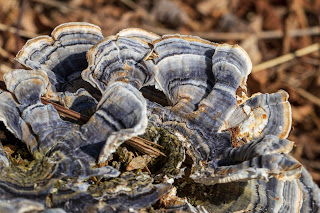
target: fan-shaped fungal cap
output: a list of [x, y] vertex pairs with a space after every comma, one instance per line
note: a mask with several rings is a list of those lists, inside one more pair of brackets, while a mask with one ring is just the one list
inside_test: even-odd
[[233, 46], [224, 44], [225, 45], [218, 45], [212, 58], [212, 71], [215, 81], [211, 91], [198, 103], [198, 108], [194, 113], [190, 115], [190, 126], [195, 125], [200, 127], [199, 123], [202, 123], [203, 130], [209, 132], [217, 132], [224, 122], [234, 110], [237, 104], [236, 95], [236, 91], [243, 79], [246, 79], [251, 70], [252, 65], [249, 57], [243, 49], [236, 45]]
[[31, 131], [30, 130], [29, 126], [23, 120], [20, 116], [20, 112], [19, 110], [20, 106], [15, 100], [11, 93], [2, 91], [0, 91], [0, 120], [4, 123], [6, 127], [15, 137], [19, 139], [26, 144], [30, 152], [33, 153], [37, 145], [37, 142], [35, 137]]
[[287, 137], [291, 129], [292, 118], [291, 113], [291, 107], [288, 101], [289, 96], [287, 92], [281, 90], [276, 93], [270, 94], [257, 94], [253, 96], [235, 110], [231, 116], [226, 120], [226, 128], [239, 128], [239, 131], [233, 136], [239, 139], [245, 139], [246, 141], [250, 141], [254, 138], [263, 137], [267, 135], [275, 135], [282, 139]]
[[7, 88], [10, 92], [15, 93], [16, 97], [21, 104], [34, 104], [40, 101], [40, 97], [46, 90], [49, 83], [47, 75], [44, 71], [40, 70], [29, 70], [31, 71], [23, 70], [14, 70], [9, 72], [4, 75], [4, 79], [6, 83]]
[[166, 36], [161, 39], [157, 40], [153, 43], [154, 47], [154, 51], [157, 56], [154, 60], [154, 64], [149, 62], [155, 74], [155, 83], [158, 88], [163, 91], [172, 105], [176, 105], [177, 111], [192, 112], [201, 99], [210, 91], [214, 83], [214, 78], [211, 70], [212, 66], [211, 59], [215, 51], [216, 44], [201, 39], [197, 37], [174, 35], [170, 36]]
[[52, 33], [52, 37], [46, 36], [42, 36], [29, 40], [19, 52], [16, 57], [16, 60], [22, 64], [32, 69], [42, 69], [46, 71], [52, 85], [58, 91], [64, 90], [72, 80], [74, 87], [69, 89], [74, 92], [82, 86], [85, 86], [80, 76], [82, 70], [87, 67], [86, 57], [86, 53], [90, 47], [91, 47], [103, 38], [101, 30], [98, 26], [92, 24], [80, 22], [72, 22], [70, 23], [62, 24], [55, 28]]
[[[245, 51], [237, 45], [217, 44], [192, 36], [170, 35], [161, 36], [139, 29], [126, 29], [103, 40], [99, 27], [86, 23], [69, 23], [58, 26], [52, 33], [52, 37], [44, 36], [29, 40], [17, 56], [17, 60], [33, 70], [14, 70], [4, 76], [9, 92], [0, 91], [0, 119], [15, 136], [26, 144], [34, 159], [27, 167], [11, 163], [0, 142], [0, 211], [4, 208], [10, 212], [24, 209], [25, 205], [30, 204], [30, 209], [46, 212], [49, 205], [57, 211], [82, 211], [101, 212], [132, 211], [147, 207], [160, 200], [158, 207], [164, 211], [257, 212], [309, 212], [320, 210], [320, 191], [300, 163], [288, 155], [294, 143], [286, 139], [291, 128], [291, 112], [287, 93], [283, 91], [271, 94], [257, 94], [248, 99], [246, 95], [246, 81], [252, 67], [251, 61]], [[134, 157], [134, 153], [120, 144], [129, 139], [133, 142], [149, 140], [163, 152], [162, 156], [136, 168], [149, 167], [154, 181], [150, 175], [138, 171], [124, 172], [131, 158], [125, 160], [127, 154]], [[89, 111], [90, 120], [85, 124], [63, 120], [53, 105], [43, 105], [40, 100], [41, 95], [46, 95], [68, 108], [82, 113]], [[148, 94], [149, 101], [138, 90], [148, 85], [154, 85], [164, 93], [171, 105], [163, 106], [153, 101], [153, 94]], [[188, 189], [186, 197], [201, 207], [197, 208], [186, 202], [173, 201], [184, 188]], [[82, 81], [81, 77], [101, 91], [101, 96], [97, 96], [89, 85]], [[196, 193], [188, 187], [192, 184], [192, 188], [202, 188], [200, 203]], [[165, 202], [174, 204], [166, 206], [160, 198], [169, 191], [176, 196], [167, 195]], [[12, 202], [13, 207], [8, 209], [4, 202]], [[173, 183], [179, 191], [170, 190]], [[144, 138], [136, 139], [136, 135]]]
[[[90, 134], [98, 132], [100, 134], [90, 141], [102, 142], [104, 138], [106, 142], [100, 153], [99, 159], [99, 163], [103, 163], [108, 159], [109, 155], [115, 151], [118, 146], [126, 140], [144, 133], [147, 126], [146, 107], [146, 102], [142, 95], [139, 91], [129, 84], [125, 84], [121, 82], [117, 82], [108, 87], [98, 105], [98, 111], [89, 121], [86, 125], [82, 127], [82, 131], [91, 138]], [[112, 133], [107, 135], [104, 130], [106, 128], [112, 129]]]
[[[139, 89], [144, 86], [153, 82], [153, 72], [146, 66], [144, 62], [149, 56], [152, 49], [149, 43], [139, 37], [132, 37], [132, 35], [136, 35], [138, 33], [131, 33], [131, 30], [127, 30], [123, 37], [121, 34], [116, 36], [108, 37], [90, 49], [87, 55], [89, 65], [87, 69], [82, 72], [82, 78], [92, 84], [93, 86], [98, 88], [103, 92], [111, 83], [118, 81], [129, 83]], [[133, 31], [137, 31], [137, 29], [133, 29]]]

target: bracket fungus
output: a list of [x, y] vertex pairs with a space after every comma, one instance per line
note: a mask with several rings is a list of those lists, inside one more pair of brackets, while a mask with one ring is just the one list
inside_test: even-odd
[[[0, 212], [28, 211], [39, 212], [125, 212], [143, 209], [158, 212], [313, 212], [320, 211], [320, 192], [310, 175], [299, 162], [289, 155], [294, 143], [286, 139], [291, 129], [291, 110], [286, 91], [270, 94], [255, 94], [247, 98], [246, 81], [252, 67], [250, 59], [246, 52], [238, 45], [218, 44], [194, 36], [172, 35], [159, 36], [141, 29], [132, 28], [123, 30], [116, 35], [104, 38], [99, 27], [86, 23], [67, 23], [59, 26], [52, 32], [52, 36], [43, 36], [29, 40], [17, 55], [16, 60], [27, 68], [12, 71], [3, 76], [8, 91], [0, 90], [0, 119], [14, 136], [25, 144], [33, 159], [27, 166], [16, 165], [0, 143]], [[143, 171], [140, 166], [127, 166], [136, 155], [135, 151], [125, 146], [124, 142], [137, 136], [152, 142], [164, 152], [162, 157], [150, 156], [145, 164], [148, 168]], [[85, 123], [70, 120], [60, 115], [53, 105], [46, 105], [41, 102], [41, 97], [90, 117]], [[169, 103], [165, 106], [157, 103], [158, 93], [149, 93], [147, 99], [142, 91], [148, 87], [154, 87], [162, 92]]]

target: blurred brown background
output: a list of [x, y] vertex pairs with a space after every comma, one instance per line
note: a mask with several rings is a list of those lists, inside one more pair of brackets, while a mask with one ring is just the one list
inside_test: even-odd
[[104, 36], [112, 35], [125, 28], [132, 27], [139, 27], [160, 34], [176, 33], [197, 35], [203, 38], [220, 43], [238, 43], [248, 52], [254, 65], [253, 72], [250, 76], [248, 82], [249, 95], [257, 92], [268, 93], [275, 92], [280, 89], [284, 89], [289, 92], [293, 115], [293, 127], [289, 139], [295, 141], [296, 145], [293, 155], [306, 166], [317, 183], [320, 184], [320, 52], [319, 48], [320, 32], [320, 0], [160, 0], [154, 1], [146, 0], [21, 0], [0, 0], [0, 77], [9, 70], [21, 67], [14, 60], [15, 55], [28, 39], [40, 35], [49, 35], [55, 26], [66, 22], [77, 21], [83, 21], [95, 24], [102, 28]]

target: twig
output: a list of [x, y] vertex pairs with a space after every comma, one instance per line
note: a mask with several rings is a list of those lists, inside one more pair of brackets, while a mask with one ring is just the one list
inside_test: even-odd
[[[152, 147], [151, 144], [162, 148], [161, 146], [145, 139], [138, 137], [134, 137], [124, 142], [145, 154], [152, 155], [150, 156], [157, 157], [161, 155], [165, 157], [166, 155], [156, 148]], [[86, 122], [90, 119], [89, 117], [64, 107], [58, 104], [51, 101], [44, 99], [46, 98], [41, 98], [41, 102], [46, 105], [51, 104], [58, 112], [64, 116], [77, 121]], [[0, 81], [0, 89], [6, 90], [7, 91], [6, 87], [3, 81]]]
[[72, 119], [77, 121], [84, 122], [84, 123], [88, 121], [89, 119], [90, 118], [86, 116], [74, 111], [64, 107], [58, 104], [43, 98], [41, 98], [41, 102], [46, 105], [50, 104], [53, 105], [54, 108], [57, 109], [58, 112], [64, 116]]
[[319, 98], [316, 96], [301, 88], [295, 87], [293, 87], [296, 92], [303, 97], [307, 99], [313, 103], [319, 106], [320, 106], [320, 98]]
[[[140, 137], [135, 137], [131, 139], [130, 139], [127, 141], [126, 141], [129, 145], [138, 150], [142, 152], [152, 156], [153, 157], [158, 157], [159, 155], [166, 156], [164, 153], [159, 150], [158, 149], [146, 144], [146, 143], [142, 141]], [[149, 143], [156, 144], [152, 142], [151, 142]]]
[[290, 48], [291, 38], [289, 34], [290, 30], [293, 27], [292, 22], [294, 19], [295, 18], [293, 8], [294, 2], [297, 0], [287, 0], [288, 8], [288, 9], [287, 13], [284, 18], [282, 30], [283, 34], [282, 43], [282, 54], [280, 55], [287, 54], [290, 52]]
[[[24, 30], [19, 30], [18, 34], [23, 37], [28, 38], [33, 38], [41, 35], [39, 34]], [[5, 24], [0, 23], [0, 31], [13, 33], [13, 34], [17, 32], [17, 28], [5, 25]]]
[[320, 44], [318, 43], [316, 43], [298, 50], [292, 53], [287, 54], [276, 58], [262, 63], [257, 65], [254, 67], [253, 68], [252, 73], [256, 72], [273, 67], [289, 61], [297, 57], [302, 57], [300, 56], [306, 55], [319, 50], [320, 48]]
[[137, 4], [131, 0], [119, 0], [130, 8], [134, 10], [142, 10], [146, 12], [144, 9]]
[[149, 171], [148, 166], [145, 167], [145, 168], [147, 171], [150, 176], [152, 174], [150, 170]]
[[320, 98], [301, 88], [293, 86], [294, 85], [288, 84], [286, 82], [286, 85], [293, 89], [296, 92], [301, 96], [305, 98], [311, 102], [319, 106], [320, 106]]
[[157, 22], [157, 21], [154, 16], [151, 15], [148, 11], [131, 0], [119, 0], [130, 8], [139, 12], [151, 22], [155, 25], [160, 26], [162, 26], [162, 24]]
[[319, 131], [320, 129], [320, 119], [316, 114], [314, 111], [315, 110], [311, 111], [311, 116], [318, 129]]
[[140, 139], [138, 140], [146, 144], [153, 145], [154, 145], [160, 148], [164, 148], [160, 145], [150, 141], [143, 138], [139, 138], [141, 137], [137, 138]]
[[[316, 58], [308, 57], [304, 57], [302, 60], [303, 62], [308, 63], [315, 66], [320, 66], [320, 60]], [[320, 72], [319, 73], [320, 75]]]
[[[305, 9], [301, 0], [295, 0], [292, 2], [294, 2], [292, 6], [293, 11], [295, 12], [296, 18], [301, 28], [309, 28], [308, 19], [306, 15]], [[310, 37], [308, 36], [302, 36], [301, 40], [302, 46], [306, 46], [311, 44], [312, 42]]]
[[[129, 145], [135, 148], [143, 153], [150, 155], [154, 157], [158, 157], [159, 155], [166, 156], [166, 155], [156, 148], [155, 148], [150, 145], [155, 145], [160, 147], [162, 148], [160, 145], [139, 137], [133, 137], [133, 138], [126, 141], [125, 142]], [[90, 118], [86, 116], [74, 111], [64, 107], [58, 104], [48, 100], [41, 98], [41, 102], [44, 104], [52, 104], [55, 109], [62, 115], [72, 119], [75, 120], [83, 122], [87, 122]]]
[[[154, 145], [160, 148], [164, 148], [160, 145], [140, 137], [135, 137], [133, 138], [128, 140], [127, 143], [133, 147], [137, 148], [138, 150], [148, 154], [153, 155], [160, 156], [158, 155], [166, 156], [166, 155], [157, 149], [149, 145]], [[83, 122], [87, 122], [90, 118], [89, 117], [69, 109], [62, 106], [58, 104], [43, 98], [41, 98], [41, 102], [46, 105], [51, 104], [58, 112], [64, 116], [72, 119], [75, 120]]]
[[[241, 32], [243, 33], [235, 32], [227, 32], [229, 33], [221, 32], [191, 32], [188, 34], [196, 35], [202, 38], [214, 41], [239, 40], [243, 40], [249, 37], [253, 32]], [[63, 12], [75, 11], [78, 12], [86, 9], [82, 8], [77, 8], [77, 10], [73, 10], [75, 9], [72, 5], [53, 0], [31, 0], [34, 2], [45, 4], [50, 6], [59, 8]], [[298, 29], [290, 30], [288, 33], [290, 37], [313, 36], [320, 35], [320, 27], [318, 26], [308, 28], [304, 29]], [[132, 9], [142, 13], [146, 17], [153, 23], [157, 22], [154, 17], [146, 10], [131, 0], [119, 0], [123, 3]], [[257, 34], [258, 39], [278, 39], [283, 37], [283, 32], [280, 30], [273, 31], [264, 31]], [[143, 28], [153, 32], [161, 35], [168, 34], [175, 34], [180, 32], [161, 27], [155, 27], [148, 25], [143, 25]], [[156, 26], [161, 26], [158, 22]]]
[[12, 56], [8, 51], [4, 49], [0, 46], [0, 56], [7, 59], [11, 62], [13, 62]]
[[[189, 34], [195, 35], [208, 40], [215, 41], [241, 40], [243, 40], [247, 38], [253, 34], [252, 32], [190, 32]], [[320, 35], [320, 27], [318, 26], [308, 28], [304, 29], [298, 29], [290, 30], [288, 33], [290, 37], [299, 37], [308, 35], [309, 36], [313, 36]], [[274, 31], [263, 31], [259, 33], [257, 33], [257, 38], [261, 40], [270, 39], [279, 39], [283, 37], [283, 32], [280, 30], [276, 30]], [[168, 34], [174, 34], [179, 33], [179, 32], [165, 28], [158, 27], [154, 27], [149, 25], [143, 25], [143, 28], [153, 32], [161, 35]]]
[[[80, 10], [80, 8], [76, 8], [71, 5], [73, 4], [67, 4], [63, 2], [59, 1], [51, 0], [30, 0], [37, 3], [39, 3], [53, 7], [58, 8], [62, 13], [66, 13], [70, 11], [71, 10], [75, 11]], [[73, 10], [76, 9], [78, 10]]]
[[[239, 40], [243, 40], [249, 37], [253, 33], [245, 32], [236, 32], [238, 33], [230, 32], [191, 32], [187, 34], [189, 34], [201, 37], [202, 38], [213, 41], [218, 41]], [[317, 27], [311, 27], [307, 29], [299, 29], [291, 30], [288, 34], [292, 37], [300, 37], [306, 35], [313, 36], [320, 35], [320, 27], [316, 26]], [[264, 31], [257, 34], [257, 39], [277, 39], [282, 38], [283, 32], [278, 30], [276, 31]], [[143, 25], [142, 28], [151, 31], [160, 35], [169, 34], [175, 34], [179, 33], [178, 31], [167, 29], [168, 28], [153, 27], [149, 25]], [[33, 32], [24, 30], [20, 30], [19, 35], [25, 38], [33, 38], [42, 35]], [[8, 26], [4, 24], [0, 23], [0, 31], [14, 33], [18, 30], [14, 27]], [[185, 34], [184, 32], [180, 34]]]

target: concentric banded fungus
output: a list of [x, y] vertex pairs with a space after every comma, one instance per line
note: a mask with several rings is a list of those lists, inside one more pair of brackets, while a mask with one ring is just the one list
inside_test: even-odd
[[273, 94], [257, 94], [250, 98], [243, 104], [236, 109], [230, 117], [226, 120], [226, 124], [227, 128], [239, 128], [239, 133], [235, 136], [241, 139], [245, 139], [246, 141], [250, 141], [254, 138], [263, 137], [267, 135], [277, 135], [280, 139], [287, 138], [291, 129], [291, 109], [290, 105], [288, 101], [289, 95], [283, 90]]
[[214, 84], [214, 79], [212, 71], [212, 66], [211, 59], [215, 51], [216, 45], [200, 39], [196, 37], [174, 35], [176, 36], [167, 36], [162, 39], [155, 41], [154, 46], [154, 51], [158, 57], [154, 59], [154, 68], [156, 75], [155, 79], [157, 86], [162, 90], [176, 110], [179, 111], [191, 112], [195, 110], [197, 105], [203, 98], [207, 96]]
[[85, 59], [87, 50], [103, 38], [101, 30], [98, 26], [86, 23], [77, 22], [75, 23], [68, 23], [60, 25], [53, 30], [52, 37], [46, 36], [42, 36], [29, 40], [16, 56], [16, 60], [22, 64], [32, 69], [43, 69], [47, 73], [54, 90], [59, 91], [63, 91], [67, 90], [74, 92], [79, 88], [86, 87], [80, 76], [82, 71], [87, 67], [87, 62]]
[[[221, 212], [315, 212], [320, 210], [320, 191], [302, 165], [289, 155], [294, 143], [286, 139], [291, 129], [291, 110], [286, 91], [270, 94], [256, 94], [249, 98], [245, 94], [247, 77], [251, 70], [251, 62], [245, 51], [237, 45], [217, 44], [192, 36], [170, 35], [161, 36], [139, 29], [124, 29], [114, 36], [103, 38], [99, 27], [85, 23], [66, 23], [53, 30], [52, 37], [44, 36], [29, 40], [17, 56], [17, 60], [32, 70], [13, 70], [4, 76], [8, 91], [0, 91], [0, 119], [14, 136], [26, 144], [33, 158], [28, 167], [16, 165], [0, 145], [0, 212], [23, 211], [28, 204], [31, 211], [43, 211], [70, 212], [112, 212], [144, 209], [159, 201], [154, 207], [160, 211]], [[159, 143], [166, 155], [150, 162], [149, 174], [139, 171], [127, 171], [117, 150], [122, 149], [134, 156], [133, 152], [121, 146], [123, 142], [138, 135]], [[40, 101], [42, 95], [69, 108], [92, 117], [84, 124], [62, 120], [53, 105], [45, 105]], [[152, 84], [164, 93], [170, 105], [165, 107], [153, 101], [154, 94], [149, 93], [150, 101], [143, 97], [139, 90]], [[100, 90], [101, 97], [97, 96], [88, 83]]]
[[142, 30], [133, 29], [131, 30], [124, 31], [115, 36], [108, 37], [90, 49], [87, 56], [88, 56], [89, 67], [82, 72], [83, 79], [91, 83], [95, 87], [101, 90], [99, 91], [104, 91], [107, 86], [117, 81], [122, 81], [130, 84], [139, 89], [142, 87], [152, 83], [154, 73], [148, 68], [144, 62], [151, 55], [152, 51], [149, 41], [154, 39], [155, 35]]

